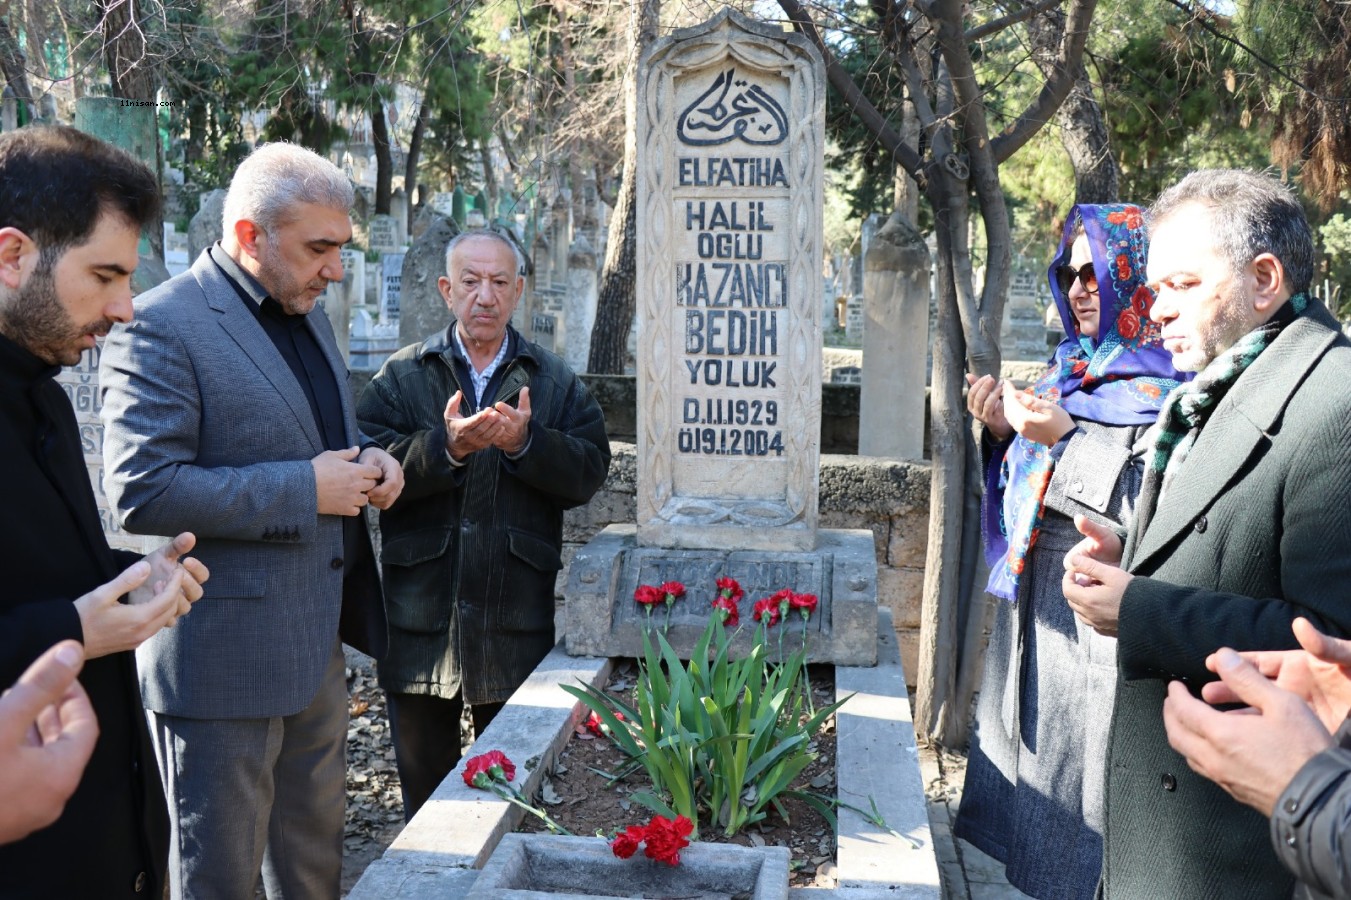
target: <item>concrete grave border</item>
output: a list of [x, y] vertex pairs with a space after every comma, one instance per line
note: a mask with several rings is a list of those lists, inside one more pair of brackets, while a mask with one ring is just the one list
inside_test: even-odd
[[[838, 889], [806, 888], [789, 892], [796, 900], [937, 900], [941, 895], [937, 862], [928, 819], [904, 677], [889, 610], [878, 611], [878, 666], [836, 668], [836, 695], [857, 694], [837, 715], [837, 790], [844, 801], [867, 809], [870, 796], [893, 831], [878, 828], [848, 809], [839, 810], [837, 864]], [[515, 829], [524, 814], [518, 807], [463, 783], [463, 760], [382, 856], [367, 869], [347, 900], [421, 900], [466, 896], [503, 836]], [[528, 796], [535, 790], [582, 716], [580, 705], [557, 686], [581, 681], [602, 687], [614, 666], [610, 659], [571, 657], [557, 646], [505, 706], [470, 754], [498, 748], [518, 765], [516, 786]]]

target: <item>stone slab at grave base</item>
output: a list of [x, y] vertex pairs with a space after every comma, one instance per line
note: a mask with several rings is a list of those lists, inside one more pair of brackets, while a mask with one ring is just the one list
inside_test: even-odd
[[694, 843], [680, 851], [681, 863], [676, 867], [650, 860], [639, 854], [629, 860], [617, 858], [603, 838], [514, 833], [504, 836], [465, 900], [592, 900], [596, 898], [695, 898], [705, 900], [788, 900], [789, 849], [781, 847], [750, 848], [732, 844]]
[[[735, 578], [746, 593], [740, 604], [742, 627], [732, 642], [733, 653], [745, 654], [752, 644], [756, 623], [751, 619], [752, 603], [783, 588], [818, 595], [819, 607], [806, 622], [791, 611], [783, 626], [782, 647], [785, 655], [801, 647], [805, 629], [808, 661], [870, 667], [876, 663], [877, 607], [877, 570], [872, 531], [821, 529], [815, 551], [782, 551], [727, 549], [669, 549], [639, 545], [634, 525], [610, 525], [578, 551], [571, 563], [564, 616], [566, 652], [580, 656], [642, 656], [644, 632], [665, 629], [665, 636], [679, 656], [686, 659], [711, 616], [718, 576]], [[641, 584], [657, 585], [674, 580], [684, 584], [687, 594], [669, 609], [658, 607], [649, 617], [632, 596]], [[780, 645], [776, 633], [769, 648], [774, 656]]]

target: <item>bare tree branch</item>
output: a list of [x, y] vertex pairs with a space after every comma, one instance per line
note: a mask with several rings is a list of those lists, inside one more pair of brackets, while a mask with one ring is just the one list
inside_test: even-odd
[[1064, 0], [1042, 0], [1040, 2], [1026, 6], [1004, 16], [965, 31], [965, 40], [969, 43], [974, 43], [1014, 25], [1027, 20], [1044, 11], [1060, 6]]

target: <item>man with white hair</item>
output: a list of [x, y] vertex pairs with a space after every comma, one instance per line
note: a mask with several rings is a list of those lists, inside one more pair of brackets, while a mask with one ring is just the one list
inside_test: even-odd
[[113, 329], [102, 357], [107, 494], [128, 531], [172, 535], [191, 522], [201, 559], [217, 572], [199, 615], [143, 644], [138, 652], [141, 685], [171, 816], [170, 886], [173, 898], [252, 898], [260, 871], [269, 897], [334, 898], [339, 892], [344, 818], [347, 699], [340, 639], [379, 657], [386, 642], [382, 597], [363, 515], [366, 504], [387, 508], [402, 490], [402, 469], [383, 449], [360, 434], [332, 326], [315, 302], [326, 286], [343, 278], [339, 250], [351, 237], [352, 188], [338, 168], [300, 146], [273, 143], [257, 150], [238, 168], [226, 196], [223, 240], [203, 252], [189, 271], [136, 299], [136, 321]]
[[386, 692], [406, 815], [410, 819], [461, 758], [460, 717], [467, 704], [478, 735], [554, 645], [554, 590], [561, 559], [563, 510], [586, 503], [604, 481], [611, 458], [602, 409], [575, 373], [555, 354], [525, 339], [509, 322], [523, 291], [523, 261], [514, 243], [491, 231], [470, 231], [455, 237], [446, 248], [446, 272], [437, 285], [454, 319], [447, 328], [394, 354], [360, 397], [358, 416], [364, 430], [388, 448], [408, 472], [408, 494], [382, 517], [382, 563], [390, 615], [390, 648], [380, 667], [380, 681]]

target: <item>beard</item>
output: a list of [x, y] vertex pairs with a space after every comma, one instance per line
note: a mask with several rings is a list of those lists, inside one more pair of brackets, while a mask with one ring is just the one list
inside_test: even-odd
[[116, 322], [106, 318], [83, 325], [76, 323], [61, 303], [57, 293], [54, 277], [54, 261], [48, 262], [45, 258], [40, 261], [27, 281], [0, 310], [0, 331], [38, 358], [50, 364], [72, 366], [78, 364], [84, 349], [82, 340], [86, 335], [105, 336]]
[[327, 286], [327, 282], [321, 279], [316, 283], [303, 284], [291, 274], [285, 261], [270, 241], [264, 244], [262, 252], [258, 258], [261, 274], [266, 276], [269, 283], [264, 285], [270, 295], [282, 308], [287, 315], [305, 315], [313, 310], [317, 302], [317, 296], [311, 297], [306, 295], [317, 287], [321, 290]]
[[1251, 309], [1254, 299], [1252, 292], [1241, 287], [1236, 287], [1225, 300], [1212, 322], [1208, 323], [1206, 330], [1198, 335], [1194, 346], [1183, 353], [1174, 356], [1173, 365], [1179, 371], [1200, 373], [1256, 325], [1250, 319], [1247, 311]]

